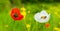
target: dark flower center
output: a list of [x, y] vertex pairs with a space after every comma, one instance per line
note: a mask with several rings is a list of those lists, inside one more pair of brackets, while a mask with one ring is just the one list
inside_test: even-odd
[[46, 19], [47, 16], [41, 16], [42, 19]]
[[15, 12], [14, 17], [17, 18], [18, 16], [17, 12], [16, 14]]

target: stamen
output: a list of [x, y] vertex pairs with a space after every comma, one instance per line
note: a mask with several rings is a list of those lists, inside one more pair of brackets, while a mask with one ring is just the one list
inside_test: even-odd
[[15, 12], [14, 17], [17, 18], [18, 16], [17, 12], [16, 14]]
[[41, 16], [42, 19], [46, 19], [46, 16]]

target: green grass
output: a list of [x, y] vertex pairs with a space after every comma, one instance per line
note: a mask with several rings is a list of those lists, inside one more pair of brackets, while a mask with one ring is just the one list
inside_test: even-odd
[[[58, 25], [59, 22], [60, 22], [60, 17], [58, 15], [60, 15], [60, 9], [59, 8], [60, 8], [60, 4], [57, 4], [55, 5], [54, 3], [53, 4], [47, 4], [46, 3], [44, 4], [43, 2], [42, 4], [25, 4], [26, 12], [27, 14], [26, 14], [26, 18], [20, 21], [15, 21], [15, 23], [13, 22], [14, 20], [11, 17], [9, 13], [11, 9], [10, 7], [6, 7], [6, 9], [4, 9], [4, 11], [2, 10], [2, 12], [0, 13], [0, 31], [56, 31], [54, 30], [54, 27], [57, 27], [60, 28], [60, 26], [59, 26], [60, 24]], [[43, 10], [42, 9], [45, 9], [49, 13], [51, 14], [50, 19], [48, 23], [50, 23], [50, 27], [49, 28], [47, 28], [44, 26], [45, 23], [43, 24], [43, 23], [39, 23], [39, 22], [37, 22], [34, 20], [34, 14]], [[30, 24], [30, 28], [28, 28], [26, 27], [26, 24]], [[31, 11], [30, 14], [27, 13], [30, 10]], [[57, 12], [57, 14], [54, 13]], [[8, 27], [5, 26], [8, 25]], [[55, 8], [54, 8], [55, 7]], [[59, 10], [58, 10], [59, 9]], [[13, 23], [14, 23], [14, 24]], [[59, 26], [59, 27], [58, 26]]]

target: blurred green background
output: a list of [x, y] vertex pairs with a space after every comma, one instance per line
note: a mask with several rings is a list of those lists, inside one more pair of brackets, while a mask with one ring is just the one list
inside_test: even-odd
[[[0, 0], [0, 31], [60, 31], [60, 0]], [[11, 18], [10, 14], [11, 8], [16, 7], [18, 7], [20, 9], [22, 8], [22, 4], [24, 4], [24, 8], [26, 9], [26, 16], [23, 20], [19, 21], [16, 21], [13, 25], [13, 21], [15, 21]], [[47, 28], [45, 26], [46, 23], [40, 23], [35, 21], [34, 19], [34, 15], [39, 12], [43, 10], [43, 9], [47, 11], [47, 12], [51, 14], [50, 19], [48, 23], [51, 25], [49, 26], [51, 27]], [[21, 11], [22, 11], [23, 10], [21, 10]]]

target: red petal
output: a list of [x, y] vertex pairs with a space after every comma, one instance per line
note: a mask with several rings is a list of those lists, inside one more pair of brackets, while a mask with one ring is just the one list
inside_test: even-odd
[[46, 26], [45, 27], [47, 28], [51, 25], [48, 23], [44, 25]]
[[11, 13], [14, 14], [15, 13], [20, 14], [20, 10], [17, 8], [13, 8]]

